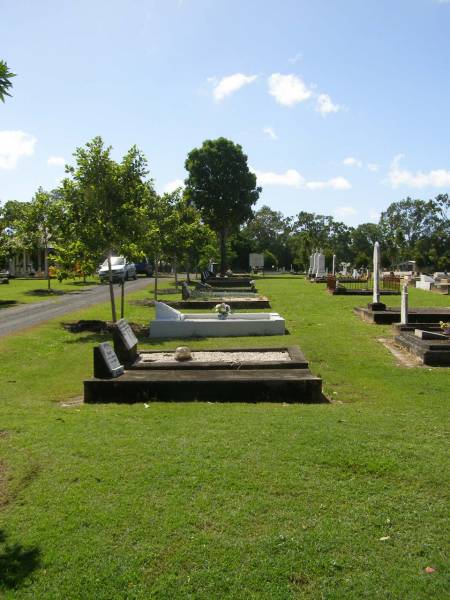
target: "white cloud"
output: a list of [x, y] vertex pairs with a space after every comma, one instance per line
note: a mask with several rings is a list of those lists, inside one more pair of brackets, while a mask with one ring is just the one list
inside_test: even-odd
[[265, 172], [252, 169], [256, 175], [259, 185], [270, 185], [287, 186], [299, 188], [305, 183], [305, 180], [301, 174], [294, 169], [290, 169], [284, 172], [286, 173]]
[[66, 165], [65, 164], [65, 159], [62, 157], [54, 156], [50, 156], [47, 161], [47, 164], [50, 166], [58, 166], [58, 167]]
[[374, 163], [368, 163], [367, 166], [368, 170], [372, 172], [377, 172], [379, 169], [380, 168], [378, 164]]
[[329, 95], [322, 93], [317, 96], [316, 112], [317, 111], [324, 116], [331, 113], [335, 113], [341, 110], [341, 106], [333, 103]]
[[358, 168], [362, 167], [362, 161], [359, 160], [354, 157], [346, 157], [342, 162], [343, 165], [347, 166], [358, 167]]
[[349, 206], [339, 206], [341, 207], [337, 207], [334, 211], [334, 215], [339, 218], [347, 218], [353, 216], [357, 214], [357, 210], [353, 207]]
[[296, 55], [288, 59], [288, 62], [293, 65], [297, 64], [298, 62], [302, 60], [302, 58], [303, 58], [301, 53], [297, 53]]
[[35, 145], [37, 140], [31, 135], [19, 130], [11, 131], [5, 130], [0, 132], [0, 168], [5, 169], [14, 169], [17, 165], [19, 158], [23, 156], [33, 156]]
[[272, 127], [264, 127], [263, 129], [263, 133], [264, 133], [270, 138], [277, 141], [278, 137]]
[[339, 176], [325, 181], [311, 181], [306, 184], [307, 188], [312, 190], [327, 189], [327, 188], [337, 190], [346, 190], [351, 189], [351, 185], [349, 181], [343, 177]]
[[171, 193], [181, 187], [184, 187], [184, 181], [181, 179], [178, 179], [171, 181], [166, 184], [163, 189], [163, 193]]
[[402, 185], [417, 188], [433, 187], [442, 188], [450, 185], [450, 171], [442, 169], [437, 169], [426, 172], [418, 171], [414, 173], [400, 167], [400, 162], [405, 156], [399, 153], [392, 161], [388, 175], [388, 179], [393, 188], [396, 188]]
[[249, 75], [249, 76], [239, 73], [237, 73], [232, 75], [224, 77], [219, 81], [212, 78], [207, 79], [211, 82], [216, 84], [213, 90], [213, 96], [216, 101], [222, 101], [227, 96], [237, 91], [244, 86], [251, 83], [257, 79], [257, 75]]
[[302, 79], [292, 74], [287, 75], [283, 75], [279, 73], [274, 73], [268, 78], [269, 92], [275, 99], [279, 103], [285, 106], [292, 106], [300, 102], [306, 101], [311, 98], [312, 92], [304, 82]]
[[378, 222], [380, 218], [380, 214], [378, 211], [372, 210], [369, 213], [369, 217], [372, 223], [373, 222]]
[[342, 177], [337, 177], [324, 181], [307, 181], [296, 169], [288, 169], [283, 173], [267, 172], [259, 171], [255, 169], [250, 169], [257, 175], [258, 184], [263, 186], [265, 185], [286, 186], [298, 188], [305, 188], [311, 190], [331, 189], [338, 190], [347, 190], [352, 187], [349, 181]]

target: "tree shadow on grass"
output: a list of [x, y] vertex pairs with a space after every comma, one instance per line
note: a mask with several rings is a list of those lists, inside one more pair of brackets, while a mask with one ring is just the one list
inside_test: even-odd
[[35, 546], [27, 548], [18, 543], [11, 544], [7, 543], [7, 534], [2, 530], [0, 530], [0, 590], [11, 589], [18, 588], [21, 584], [30, 574], [41, 566], [41, 550]]
[[23, 293], [28, 296], [49, 297], [68, 295], [77, 295], [85, 292], [89, 290], [77, 289], [72, 291], [70, 290], [66, 291], [62, 290], [49, 289], [35, 289], [33, 290], [29, 290]]
[[17, 305], [19, 303], [15, 300], [0, 300], [0, 309], [5, 308], [6, 308]]

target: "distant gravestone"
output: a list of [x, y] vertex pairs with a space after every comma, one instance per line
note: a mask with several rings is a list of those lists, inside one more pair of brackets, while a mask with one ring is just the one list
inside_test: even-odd
[[114, 349], [120, 361], [126, 365], [130, 365], [134, 363], [138, 357], [137, 347], [138, 341], [128, 322], [124, 319], [120, 319], [115, 325], [113, 332]]
[[105, 379], [118, 377], [124, 373], [124, 366], [120, 364], [119, 360], [114, 350], [110, 344], [105, 342], [94, 348], [94, 377]]
[[184, 301], [189, 300], [191, 296], [191, 292], [188, 286], [187, 282], [183, 282], [182, 285], [182, 298]]

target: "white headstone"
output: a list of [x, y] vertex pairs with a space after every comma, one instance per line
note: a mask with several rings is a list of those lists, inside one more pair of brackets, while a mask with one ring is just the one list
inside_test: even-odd
[[183, 320], [184, 315], [179, 311], [173, 308], [162, 302], [156, 301], [155, 300], [156, 318], [158, 320]]
[[405, 282], [402, 286], [401, 299], [401, 324], [405, 325], [408, 324], [408, 287], [406, 283]]
[[325, 257], [326, 256], [321, 253], [317, 253], [317, 258], [316, 269], [315, 273], [316, 277], [322, 277], [326, 275], [325, 266]]
[[264, 266], [264, 256], [263, 254], [255, 253], [250, 253], [249, 256], [249, 264], [250, 268], [263, 268]]
[[374, 243], [373, 264], [373, 303], [380, 303], [380, 279], [379, 281], [380, 275], [380, 246], [378, 241]]

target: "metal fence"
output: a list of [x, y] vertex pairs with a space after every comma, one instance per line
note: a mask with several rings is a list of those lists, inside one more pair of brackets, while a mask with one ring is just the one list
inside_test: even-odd
[[[328, 290], [333, 291], [337, 289], [362, 290], [373, 291], [373, 278], [371, 274], [369, 277], [351, 278], [347, 276], [343, 277], [329, 275], [327, 278], [327, 286]], [[380, 291], [400, 292], [400, 277], [392, 276], [387, 276], [380, 278]]]

